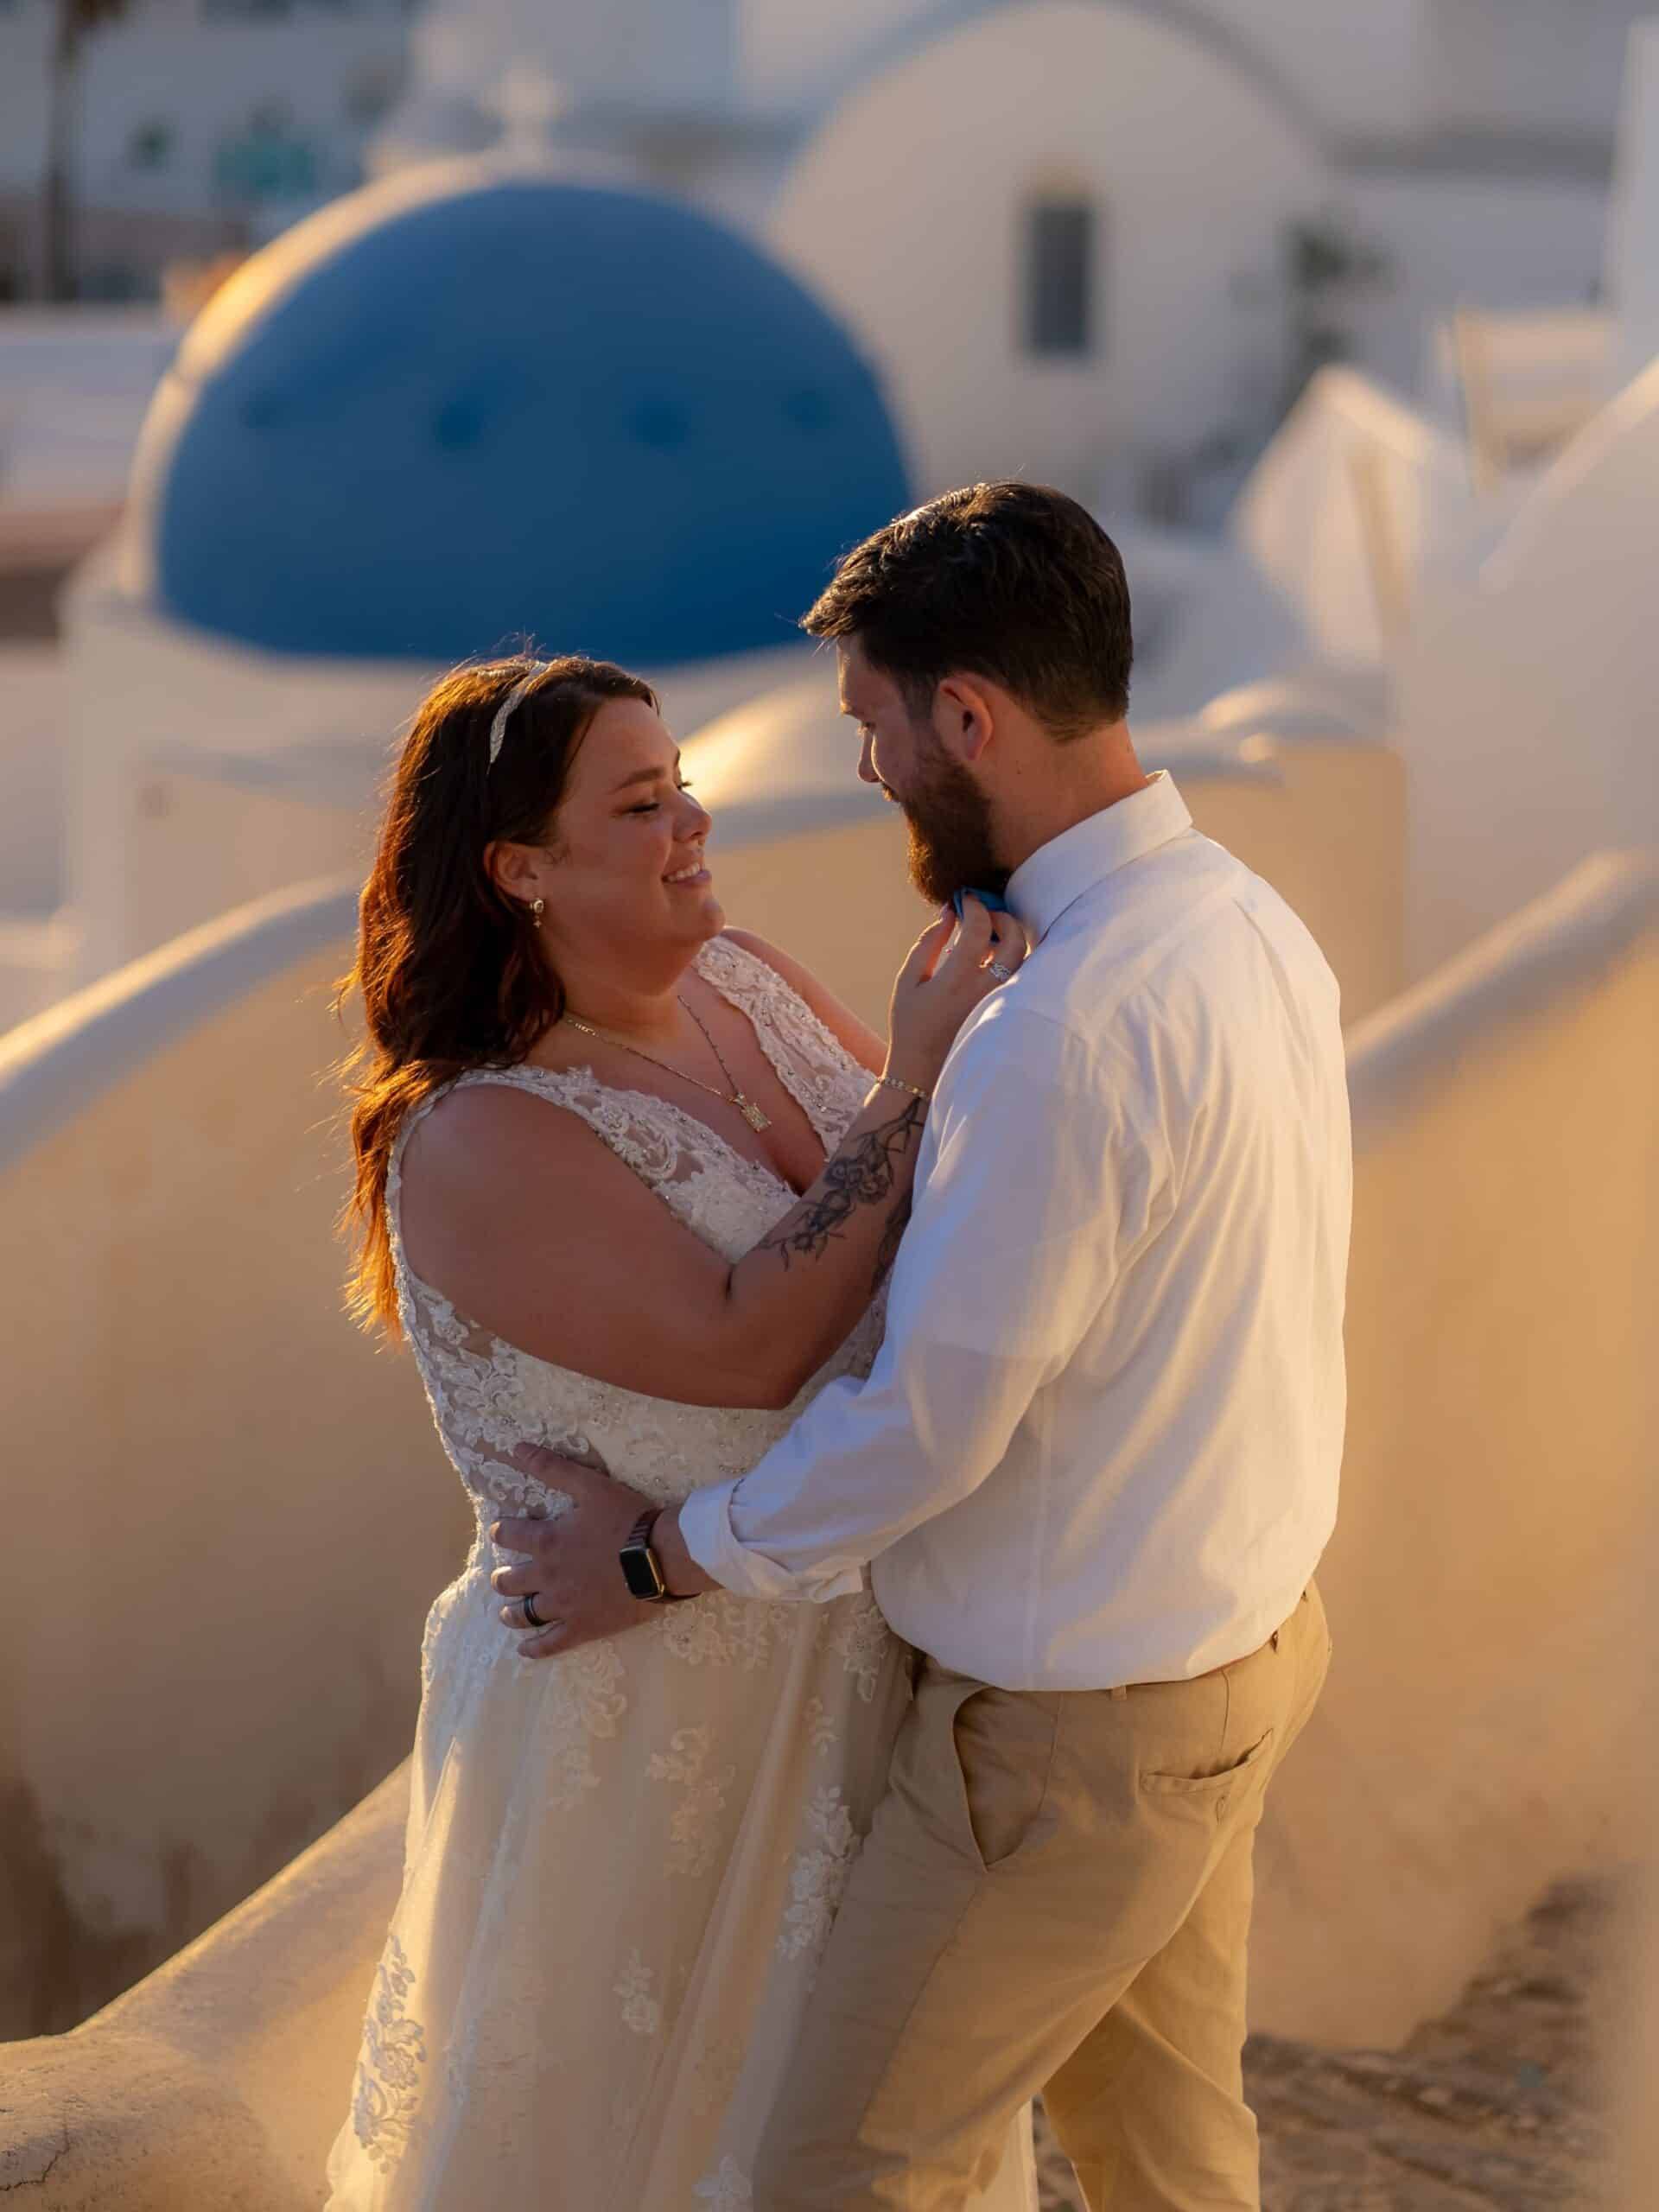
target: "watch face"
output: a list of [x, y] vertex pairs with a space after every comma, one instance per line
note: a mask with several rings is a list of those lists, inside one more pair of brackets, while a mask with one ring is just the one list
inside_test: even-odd
[[637, 1598], [648, 1600], [660, 1598], [664, 1586], [652, 1554], [645, 1545], [625, 1548], [620, 1554], [624, 1577], [630, 1592]]

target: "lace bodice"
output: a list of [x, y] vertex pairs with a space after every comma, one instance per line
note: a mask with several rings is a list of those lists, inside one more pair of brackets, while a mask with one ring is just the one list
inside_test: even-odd
[[[741, 1475], [791, 1427], [807, 1399], [835, 1373], [868, 1371], [880, 1338], [881, 1306], [879, 1300], [827, 1365], [784, 1410], [697, 1407], [652, 1397], [549, 1363], [479, 1327], [409, 1268], [400, 1231], [401, 1155], [419, 1114], [401, 1132], [388, 1179], [388, 1218], [402, 1318], [448, 1453], [474, 1503], [481, 1531], [499, 1512], [543, 1514], [563, 1502], [508, 1462], [514, 1447], [530, 1442], [598, 1464], [654, 1498], [670, 1503], [701, 1484]], [[586, 1121], [692, 1231], [731, 1261], [747, 1252], [798, 1201], [776, 1172], [744, 1156], [696, 1116], [652, 1094], [601, 1084], [586, 1066], [558, 1071], [522, 1066], [470, 1071], [452, 1084], [489, 1084], [523, 1087]], [[721, 937], [702, 948], [697, 971], [750, 1019], [765, 1053], [830, 1153], [857, 1115], [870, 1079], [798, 995], [768, 964]]]

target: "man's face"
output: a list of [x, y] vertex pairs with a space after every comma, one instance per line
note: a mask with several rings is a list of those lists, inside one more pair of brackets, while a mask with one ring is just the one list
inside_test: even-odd
[[912, 714], [908, 699], [893, 677], [870, 665], [855, 639], [839, 646], [842, 711], [858, 724], [861, 743], [858, 773], [903, 809], [908, 834], [908, 867], [912, 881], [930, 904], [944, 905], [958, 890], [975, 887], [1001, 891], [1008, 874], [996, 861], [988, 801], [969, 769], [949, 754], [928, 718]]

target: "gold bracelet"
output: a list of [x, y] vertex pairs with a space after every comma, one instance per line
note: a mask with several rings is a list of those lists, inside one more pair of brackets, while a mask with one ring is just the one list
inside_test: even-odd
[[874, 1080], [877, 1084], [900, 1090], [926, 1103], [931, 1103], [931, 1091], [922, 1090], [898, 1077], [885, 1074], [875, 1076]]

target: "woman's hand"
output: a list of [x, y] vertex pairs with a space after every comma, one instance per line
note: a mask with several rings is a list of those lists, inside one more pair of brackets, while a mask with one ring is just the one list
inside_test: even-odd
[[885, 1072], [931, 1093], [963, 1021], [982, 1001], [1014, 975], [1029, 950], [1023, 929], [1010, 912], [994, 912], [969, 893], [959, 925], [950, 906], [916, 942], [901, 968], [894, 987], [889, 1017], [890, 1044]]

